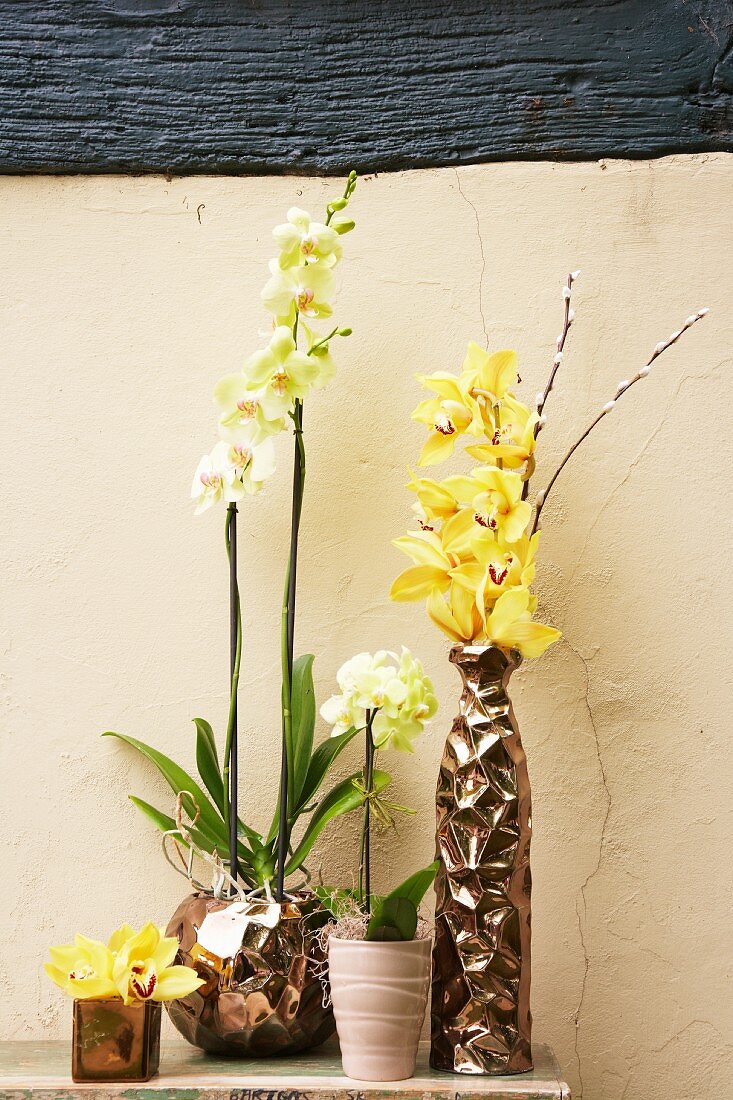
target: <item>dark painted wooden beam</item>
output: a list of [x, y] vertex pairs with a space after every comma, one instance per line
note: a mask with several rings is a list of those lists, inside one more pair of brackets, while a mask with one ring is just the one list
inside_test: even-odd
[[679, 152], [733, 149], [733, 1], [721, 0], [331, 0], [0, 0], [0, 171], [228, 173], [370, 171], [512, 159], [590, 159], [605, 156], [647, 157]]

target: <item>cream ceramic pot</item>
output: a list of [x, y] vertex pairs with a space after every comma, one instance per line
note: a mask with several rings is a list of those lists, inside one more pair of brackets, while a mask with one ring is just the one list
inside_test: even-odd
[[418, 1044], [425, 1013], [430, 982], [431, 939], [402, 942], [376, 942], [344, 940], [331, 936], [328, 942], [329, 970], [332, 1000], [341, 1050], [344, 1073], [351, 1078], [364, 1081], [394, 1081], [407, 1079], [414, 1074]]

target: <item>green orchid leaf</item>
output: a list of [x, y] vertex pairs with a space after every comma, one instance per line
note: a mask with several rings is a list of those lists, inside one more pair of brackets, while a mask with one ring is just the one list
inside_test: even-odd
[[295, 659], [293, 665], [291, 691], [292, 729], [291, 742], [288, 746], [288, 801], [290, 808], [298, 805], [311, 758], [315, 723], [315, 698], [312, 671], [314, 655], [306, 654]]
[[225, 802], [223, 782], [219, 767], [213, 732], [209, 723], [202, 719], [195, 717], [194, 722], [197, 731], [196, 754], [197, 768], [200, 776], [207, 790], [211, 796], [223, 818], [225, 811]]
[[358, 730], [353, 727], [344, 733], [328, 739], [317, 747], [311, 758], [296, 808], [296, 813], [300, 813], [316, 795], [329, 769], [336, 758], [357, 734]]
[[[129, 800], [164, 833], [173, 832], [180, 844], [186, 848], [190, 845], [179, 835], [175, 820], [138, 797], [130, 795]], [[195, 845], [204, 851], [211, 853], [216, 852], [226, 863], [229, 859], [229, 848], [223, 844], [214, 842], [210, 835], [197, 828], [189, 828], [188, 831]], [[252, 864], [252, 852], [242, 844], [238, 844], [238, 859], [241, 876], [252, 885], [256, 882]]]
[[416, 906], [409, 898], [402, 896], [388, 896], [380, 901], [373, 911], [367, 930], [366, 939], [372, 941], [408, 941], [414, 939], [417, 926], [418, 915]]
[[[357, 772], [335, 786], [323, 800], [312, 816], [301, 840], [292, 854], [284, 872], [289, 875], [299, 868], [307, 857], [317, 839], [325, 827], [335, 818], [362, 806], [365, 800], [365, 793], [357, 787], [353, 781], [360, 779], [361, 773]], [[388, 773], [376, 770], [373, 777], [373, 789], [378, 792], [386, 788], [391, 781], [391, 777]]]
[[409, 877], [401, 884], [389, 893], [384, 899], [385, 903], [391, 899], [405, 898], [409, 901], [418, 909], [427, 891], [433, 882], [439, 869], [439, 860], [432, 863]]
[[192, 819], [195, 815], [197, 806], [200, 813], [199, 824], [202, 830], [206, 829], [215, 839], [217, 843], [228, 845], [228, 838], [223, 820], [202, 789], [189, 774], [163, 754], [132, 737], [107, 730], [102, 736], [114, 736], [134, 748], [157, 767], [175, 793], [188, 792], [189, 797], [184, 797], [184, 807]]
[[[161, 832], [173, 832], [180, 843], [187, 847], [187, 843], [178, 832], [175, 820], [138, 797], [130, 795], [129, 799], [138, 809], [154, 823]], [[217, 851], [222, 858], [228, 858], [228, 851], [221, 845], [212, 845], [211, 839], [199, 830], [194, 828], [189, 830], [193, 841], [204, 850], [210, 852]]]

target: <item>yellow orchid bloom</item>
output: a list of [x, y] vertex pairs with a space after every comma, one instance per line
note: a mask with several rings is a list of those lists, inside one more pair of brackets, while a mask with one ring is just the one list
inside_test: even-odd
[[[473, 445], [467, 448], [467, 453], [481, 462], [497, 463], [499, 459], [505, 467], [511, 469], [519, 469], [531, 460], [532, 468], [534, 461], [533, 457], [536, 443], [535, 427], [539, 419], [538, 415], [513, 397], [505, 396], [497, 407], [494, 416], [499, 418], [498, 427], [493, 420], [490, 429], [490, 442]], [[524, 476], [531, 476], [533, 469], [529, 466]]]
[[452, 456], [458, 437], [467, 432], [476, 436], [483, 434], [480, 411], [475, 400], [460, 384], [456, 376], [443, 372], [438, 372], [429, 376], [415, 376], [424, 387], [435, 392], [437, 396], [421, 402], [412, 414], [413, 419], [427, 425], [430, 430], [419, 459], [419, 466], [434, 465]]
[[112, 952], [105, 944], [78, 934], [73, 944], [60, 945], [49, 949], [51, 962], [44, 964], [45, 971], [51, 980], [68, 995], [76, 999], [104, 999], [117, 997], [118, 993], [112, 974], [114, 959]]
[[517, 473], [494, 467], [484, 467], [473, 470], [473, 477], [482, 489], [473, 500], [478, 523], [492, 530], [499, 531], [507, 542], [516, 542], [523, 535], [531, 516], [531, 508], [530, 503], [521, 499], [523, 483], [521, 477]]
[[531, 618], [536, 602], [525, 587], [518, 587], [503, 593], [498, 599], [488, 617], [479, 607], [479, 613], [483, 619], [487, 640], [505, 650], [515, 649], [528, 658], [540, 656], [547, 648], [561, 637], [561, 632], [544, 624], [533, 622]]
[[390, 592], [390, 598], [400, 603], [426, 598], [433, 590], [446, 591], [453, 583], [474, 593], [483, 573], [483, 567], [473, 560], [470, 548], [470, 531], [475, 526], [471, 509], [463, 509], [445, 522], [440, 533], [427, 529], [410, 533], [393, 541], [393, 545], [412, 559], [415, 565], [402, 572], [393, 582]]
[[481, 586], [481, 596], [477, 585], [477, 605], [481, 611], [481, 604], [492, 603], [504, 592], [512, 588], [520, 586], [528, 587], [534, 579], [535, 571], [535, 559], [539, 537], [539, 531], [534, 534], [531, 539], [525, 536], [513, 543], [508, 543], [488, 529], [480, 528], [471, 541], [471, 551], [482, 567]]
[[474, 480], [466, 476], [456, 475], [448, 477], [439, 482], [433, 479], [416, 477], [411, 470], [411, 478], [406, 487], [416, 494], [417, 501], [413, 508], [427, 521], [439, 519], [448, 519], [458, 511], [461, 505], [470, 503], [479, 490]]
[[164, 1001], [182, 998], [205, 984], [191, 967], [171, 965], [179, 949], [179, 943], [177, 937], [165, 937], [162, 930], [149, 922], [134, 936], [126, 940], [114, 960], [113, 977], [117, 994], [127, 1004], [145, 1000]]
[[473, 592], [458, 584], [454, 583], [450, 586], [447, 601], [438, 587], [434, 588], [430, 593], [427, 600], [427, 610], [430, 617], [443, 632], [454, 642], [469, 642], [479, 637], [483, 630], [483, 624], [476, 605]]
[[518, 381], [518, 363], [516, 351], [510, 350], [501, 350], [491, 354], [474, 342], [470, 342], [462, 368], [461, 380], [467, 391], [478, 390], [490, 395], [494, 403], [504, 399], [510, 390]]

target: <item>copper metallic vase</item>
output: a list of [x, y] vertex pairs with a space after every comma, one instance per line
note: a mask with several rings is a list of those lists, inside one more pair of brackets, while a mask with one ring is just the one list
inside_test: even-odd
[[160, 1050], [161, 1004], [150, 1001], [124, 1005], [121, 999], [92, 1000], [74, 1000], [72, 1054], [72, 1079], [76, 1082], [146, 1082], [158, 1072]]
[[437, 788], [437, 851], [441, 866], [436, 880], [436, 937], [433, 957], [431, 1065], [437, 1069], [469, 1074], [515, 1074], [532, 1069], [530, 994], [531, 794], [525, 755], [507, 690], [508, 680], [522, 658], [516, 652], [509, 655], [494, 646], [458, 646], [451, 650], [450, 661], [457, 666], [463, 681], [460, 709], [446, 743]]
[[320, 1045], [335, 1032], [333, 1011], [323, 1006], [324, 996], [319, 974], [326, 961], [314, 933], [331, 918], [314, 895], [304, 894], [294, 903], [283, 904], [254, 901], [218, 900], [208, 894], [194, 894], [183, 901], [169, 924], [166, 934], [178, 937], [181, 947], [176, 961], [194, 968], [206, 984], [186, 997], [167, 1006], [170, 1017], [177, 1029], [190, 1043], [210, 1053], [246, 1057], [296, 1054]]

